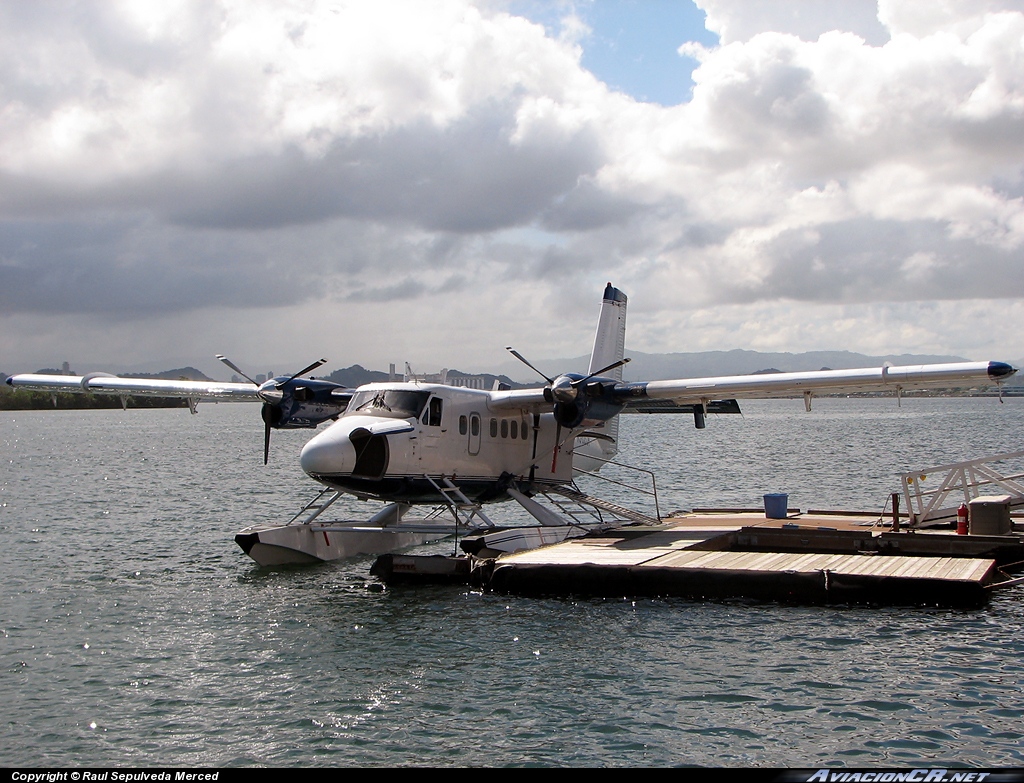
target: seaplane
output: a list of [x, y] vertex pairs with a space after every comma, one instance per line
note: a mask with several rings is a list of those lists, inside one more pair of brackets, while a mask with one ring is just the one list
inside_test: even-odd
[[[906, 390], [1002, 385], [1017, 371], [1009, 363], [993, 361], [644, 381], [623, 381], [627, 296], [609, 282], [605, 287], [588, 372], [546, 376], [513, 347], [506, 349], [544, 380], [531, 388], [482, 390], [409, 380], [369, 384], [355, 389], [304, 377], [327, 361], [320, 359], [297, 373], [256, 383], [223, 356], [217, 357], [249, 382], [239, 383], [122, 378], [100, 373], [77, 376], [26, 374], [8, 377], [8, 385], [36, 390], [129, 395], [143, 394], [186, 398], [193, 414], [200, 400], [249, 400], [261, 402], [265, 430], [263, 462], [267, 462], [272, 428], [313, 428], [331, 422], [301, 447], [301, 469], [320, 486], [317, 496], [288, 521], [258, 524], [238, 532], [235, 542], [260, 565], [324, 562], [358, 554], [378, 554], [460, 533], [472, 533], [488, 550], [513, 551], [554, 542], [612, 524], [656, 522], [660, 520], [580, 492], [575, 482], [579, 474], [597, 472], [617, 455], [619, 415], [626, 411], [692, 414], [694, 426], [703, 430], [709, 413], [740, 413], [739, 399], [802, 397], [809, 412], [815, 395], [887, 390], [898, 397]], [[365, 519], [329, 521], [324, 514], [336, 500], [347, 497], [384, 503], [380, 511]], [[499, 501], [517, 502], [535, 523], [501, 529], [490, 520], [484, 507]], [[590, 509], [587, 521], [565, 508], [565, 499]], [[561, 499], [554, 506], [538, 500], [555, 495]], [[410, 515], [412, 508], [430, 509], [424, 516]]]

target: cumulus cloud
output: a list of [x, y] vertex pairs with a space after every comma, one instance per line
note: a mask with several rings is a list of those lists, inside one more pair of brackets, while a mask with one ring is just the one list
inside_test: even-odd
[[[298, 338], [365, 365], [416, 356], [435, 363], [487, 363], [510, 332], [548, 356], [579, 354], [591, 330], [596, 298], [606, 278], [620, 284], [633, 298], [631, 342], [644, 350], [751, 347], [786, 350], [830, 348], [1024, 355], [1004, 320], [968, 335], [931, 314], [961, 299], [977, 325], [988, 299], [1019, 309], [1024, 291], [1024, 10], [1021, 2], [762, 2], [698, 0], [721, 44], [710, 47], [679, 40], [681, 54], [697, 58], [692, 101], [668, 108], [612, 91], [579, 65], [588, 30], [582, 5], [561, 34], [547, 32], [501, 3], [452, 0], [342, 4], [326, 2], [82, 2], [70, 6], [43, 2], [0, 6], [0, 345], [9, 362], [51, 363], [77, 350], [106, 361], [133, 348], [101, 337], [111, 324], [130, 324], [140, 351], [151, 352], [169, 329], [205, 352], [207, 340], [253, 340], [235, 353], [290, 356]], [[900, 302], [928, 324], [911, 330], [889, 316]], [[465, 334], [453, 358], [451, 334]], [[712, 327], [727, 313], [733, 328]]]
[[762, 32], [776, 32], [790, 34], [811, 42], [825, 33], [837, 30], [852, 32], [872, 45], [883, 45], [889, 39], [889, 31], [880, 20], [876, 4], [873, 0], [841, 0], [837, 2], [823, 3], [816, 0], [790, 0], [784, 4], [769, 0], [751, 0], [741, 3], [730, 0], [700, 0], [696, 3], [707, 15], [706, 28], [718, 34], [723, 44], [746, 41]]

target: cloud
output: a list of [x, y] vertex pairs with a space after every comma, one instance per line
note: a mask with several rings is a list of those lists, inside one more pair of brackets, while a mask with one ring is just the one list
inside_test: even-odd
[[806, 41], [814, 41], [825, 33], [837, 30], [852, 32], [873, 46], [882, 45], [889, 39], [889, 31], [879, 19], [876, 3], [871, 0], [847, 0], [825, 3], [814, 0], [790, 0], [784, 4], [769, 0], [750, 0], [740, 3], [733, 0], [697, 0], [696, 4], [707, 14], [706, 27], [718, 34], [723, 44], [748, 41], [759, 33], [776, 32], [796, 36]]
[[[14, 363], [47, 345], [64, 352], [102, 343], [109, 324], [130, 324], [140, 346], [177, 329], [185, 345], [223, 313], [223, 330], [258, 353], [294, 351], [298, 326], [333, 322], [344, 311], [343, 347], [376, 352], [350, 358], [368, 365], [405, 356], [452, 364], [450, 334], [463, 334], [457, 349], [480, 364], [493, 355], [486, 331], [511, 331], [549, 356], [582, 353], [603, 281], [611, 279], [629, 292], [642, 327], [662, 330], [636, 339], [672, 351], [672, 336], [707, 327], [731, 348], [766, 343], [764, 312], [808, 320], [803, 329], [772, 327], [799, 343], [774, 349], [834, 348], [983, 354], [1013, 346], [1016, 339], [991, 307], [992, 324], [965, 338], [953, 322], [912, 329], [893, 320], [885, 303], [904, 303], [923, 320], [955, 300], [970, 302], [976, 327], [989, 299], [1017, 309], [1024, 298], [1024, 10], [1019, 3], [758, 3], [699, 0], [719, 46], [679, 42], [683, 53], [698, 58], [692, 101], [671, 108], [645, 103], [607, 87], [579, 65], [586, 35], [553, 35], [499, 3], [462, 0], [342, 4], [326, 2], [96, 2], [9, 4], [0, 9], [0, 351]], [[576, 31], [587, 29], [585, 6], [564, 13]], [[719, 311], [731, 315], [733, 328], [711, 329]], [[133, 348], [112, 342], [102, 359]], [[265, 322], [294, 325], [267, 333]]]

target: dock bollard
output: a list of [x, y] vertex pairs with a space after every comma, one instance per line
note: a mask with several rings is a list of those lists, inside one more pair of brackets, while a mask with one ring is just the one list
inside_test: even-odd
[[892, 512], [892, 526], [891, 528], [892, 532], [898, 532], [900, 528], [899, 511], [900, 495], [897, 491], [891, 494]]

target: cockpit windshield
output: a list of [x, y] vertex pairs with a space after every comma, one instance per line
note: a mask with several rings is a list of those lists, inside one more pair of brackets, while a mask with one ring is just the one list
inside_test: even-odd
[[346, 414], [352, 414], [376, 416], [388, 418], [418, 418], [422, 411], [430, 394], [428, 391], [397, 390], [388, 389], [358, 391], [353, 397], [346, 410]]

